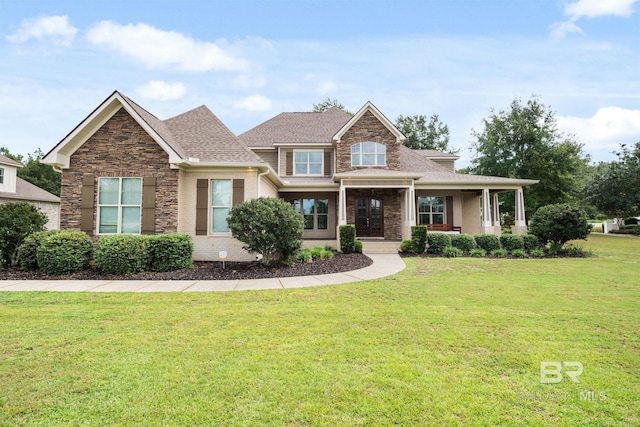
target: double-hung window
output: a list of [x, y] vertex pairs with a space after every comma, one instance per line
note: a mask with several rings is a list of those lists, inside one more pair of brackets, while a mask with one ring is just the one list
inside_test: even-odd
[[323, 175], [324, 165], [323, 167], [324, 151], [300, 151], [296, 150], [294, 153], [294, 175], [314, 175], [319, 176]]
[[329, 199], [312, 199], [294, 199], [290, 201], [296, 211], [297, 212], [303, 214], [304, 224], [304, 230], [328, 230], [328, 211]]
[[4, 184], [4, 168], [0, 168], [0, 184]]
[[142, 178], [119, 178], [99, 178], [98, 193], [98, 234], [139, 234], [141, 226], [142, 182]]
[[351, 146], [351, 166], [386, 166], [386, 147], [385, 145], [373, 142], [361, 142]]
[[444, 224], [444, 197], [430, 197], [418, 197], [418, 208], [419, 224], [423, 225], [430, 224]]
[[230, 212], [232, 205], [232, 180], [211, 180], [211, 228], [212, 232], [229, 232], [229, 227], [227, 222], [227, 218]]

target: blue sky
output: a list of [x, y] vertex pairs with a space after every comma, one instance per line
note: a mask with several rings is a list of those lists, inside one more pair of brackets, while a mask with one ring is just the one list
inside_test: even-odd
[[15, 153], [26, 154], [41, 148], [46, 153], [116, 88], [159, 117], [169, 118], [205, 103], [236, 135], [283, 111], [306, 111], [327, 97], [337, 99], [353, 112], [370, 100], [393, 122], [400, 115], [438, 114], [451, 130], [451, 143], [461, 150], [461, 167], [470, 159], [471, 129], [482, 130], [482, 120], [493, 110], [506, 110], [514, 98], [528, 99], [533, 93], [555, 112], [560, 130], [574, 135], [594, 161], [610, 160], [619, 144], [640, 141], [640, 0], [549, 0], [291, 1], [137, 1], [133, 0], [83, 1], [0, 0], [0, 144]]

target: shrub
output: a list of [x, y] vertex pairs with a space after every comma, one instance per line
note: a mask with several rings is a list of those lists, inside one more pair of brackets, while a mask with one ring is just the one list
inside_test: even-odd
[[513, 251], [515, 249], [524, 249], [524, 244], [523, 239], [521, 235], [505, 234], [500, 235], [500, 241], [502, 248], [509, 252]]
[[525, 251], [530, 252], [535, 249], [539, 249], [541, 245], [539, 240], [538, 237], [532, 234], [527, 234], [520, 236], [522, 237]]
[[568, 256], [577, 257], [592, 256], [591, 252], [587, 251], [585, 251], [583, 247], [578, 245], [571, 244], [567, 246], [565, 250]]
[[530, 252], [532, 256], [537, 258], [544, 257], [544, 251], [538, 248], [539, 249], [534, 249]]
[[524, 258], [526, 255], [526, 253], [524, 249], [515, 249], [511, 251], [511, 255], [517, 258]]
[[640, 227], [634, 226], [624, 226], [620, 228], [622, 229], [617, 230], [613, 230], [609, 233], [616, 234], [625, 234], [636, 235], [640, 235]]
[[470, 251], [470, 255], [473, 257], [479, 257], [481, 258], [486, 256], [487, 252], [485, 249], [479, 248], [475, 248]]
[[358, 240], [354, 240], [354, 252], [357, 253], [362, 253], [363, 249], [363, 244], [362, 242]]
[[329, 244], [326, 244], [324, 247], [324, 249], [328, 251], [335, 252], [335, 250], [333, 246]]
[[529, 226], [530, 233], [536, 235], [543, 244], [550, 243], [554, 243], [556, 247], [561, 248], [566, 241], [577, 239], [585, 239], [591, 231], [591, 226], [587, 220], [586, 214], [578, 208], [569, 205], [565, 203], [547, 205], [540, 208], [535, 212], [531, 219]]
[[624, 225], [638, 225], [638, 218], [632, 217], [624, 219]]
[[299, 250], [296, 254], [296, 260], [299, 262], [311, 262], [313, 259], [312, 253], [310, 249], [307, 248]]
[[500, 257], [504, 257], [507, 255], [508, 251], [502, 248], [494, 250], [491, 253], [492, 256], [502, 258]]
[[256, 199], [252, 199], [236, 205], [232, 208], [227, 220], [233, 237], [244, 243], [243, 248], [249, 252], [262, 254], [262, 263], [268, 265], [275, 261], [285, 261], [299, 250], [302, 244], [303, 226], [303, 220], [301, 215], [297, 213], [292, 205], [281, 199], [269, 197], [261, 197]]
[[148, 264], [149, 271], [160, 272], [172, 271], [186, 268], [190, 268], [193, 264], [193, 252], [194, 248], [191, 236], [184, 234], [172, 234], [165, 234], [149, 236], [145, 236], [147, 240]]
[[455, 234], [451, 236], [451, 245], [460, 249], [465, 253], [469, 253], [472, 249], [478, 248], [474, 237], [468, 234]]
[[601, 233], [603, 232], [603, 227], [600, 225], [596, 225], [592, 227], [592, 232]]
[[37, 261], [39, 269], [48, 274], [64, 274], [85, 270], [88, 266], [93, 254], [93, 243], [87, 234], [83, 232], [70, 230], [64, 230], [47, 235], [43, 238], [37, 250]]
[[51, 230], [49, 231], [41, 231], [33, 233], [26, 237], [24, 241], [18, 249], [17, 256], [17, 263], [23, 270], [34, 270], [38, 269], [37, 258], [37, 250], [42, 240], [49, 235], [60, 231], [56, 230]]
[[422, 254], [426, 251], [427, 239], [427, 228], [423, 226], [411, 226], [411, 233], [412, 251], [417, 254]]
[[459, 257], [463, 255], [464, 253], [462, 250], [456, 247], [450, 246], [448, 246], [443, 249], [443, 254], [447, 257]]
[[479, 234], [475, 236], [475, 240], [478, 247], [483, 249], [489, 253], [497, 249], [501, 249], [500, 239], [497, 235], [491, 234]]
[[410, 240], [403, 240], [400, 245], [400, 252], [407, 253], [412, 252], [412, 241]]
[[95, 257], [96, 267], [107, 273], [124, 275], [129, 274], [138, 273], [146, 270], [148, 265], [149, 257], [147, 250], [148, 237], [138, 235], [122, 234], [110, 235], [100, 237], [96, 244]]
[[354, 245], [356, 234], [355, 225], [350, 224], [348, 225], [341, 225], [339, 228], [340, 248], [342, 252], [346, 254], [354, 252]]
[[37, 208], [25, 202], [19, 202], [15, 203], [10, 203], [0, 204], [0, 262], [4, 265], [8, 264], [17, 265], [17, 252], [19, 247], [24, 241], [26, 237], [35, 232], [44, 231], [44, 227], [47, 222], [47, 216]]
[[427, 252], [434, 254], [442, 254], [446, 246], [451, 246], [451, 239], [448, 234], [440, 233], [427, 233], [427, 239], [428, 247]]

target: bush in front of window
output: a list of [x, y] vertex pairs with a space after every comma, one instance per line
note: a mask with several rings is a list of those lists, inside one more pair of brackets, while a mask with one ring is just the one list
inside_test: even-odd
[[262, 255], [261, 263], [268, 265], [272, 263], [285, 261], [294, 255], [301, 248], [304, 223], [303, 219], [295, 210], [291, 204], [281, 199], [268, 197], [255, 198], [236, 205], [231, 210], [227, 220], [233, 237], [244, 243], [243, 248], [250, 252]]
[[192, 267], [193, 263], [193, 254], [194, 248], [191, 236], [184, 234], [177, 234], [166, 234], [147, 236], [147, 249], [149, 257], [148, 270], [156, 272], [161, 272], [172, 271]]
[[41, 242], [49, 235], [59, 232], [59, 230], [49, 230], [47, 231], [41, 231], [33, 233], [27, 237], [18, 249], [17, 256], [17, 264], [24, 270], [38, 270], [37, 254], [37, 250]]
[[147, 250], [147, 240], [146, 236], [123, 234], [113, 235], [102, 236], [96, 244], [95, 258], [96, 266], [101, 270], [108, 273], [124, 275], [142, 272], [146, 270], [149, 260], [149, 256]]
[[451, 236], [452, 246], [460, 249], [465, 253], [470, 253], [472, 249], [478, 248], [474, 237], [468, 234], [455, 234]]
[[451, 238], [448, 234], [442, 233], [428, 233], [427, 235], [428, 253], [437, 254], [442, 254], [445, 248], [451, 245]]
[[351, 224], [339, 226], [340, 250], [346, 254], [354, 252], [354, 245], [356, 234], [355, 225]]
[[507, 252], [511, 252], [516, 249], [524, 249], [524, 243], [523, 239], [521, 235], [505, 234], [503, 233], [500, 237], [500, 241], [502, 248], [506, 250]]
[[412, 243], [411, 248], [412, 252], [418, 254], [422, 254], [426, 251], [427, 245], [427, 227], [423, 226], [411, 226], [411, 241]]
[[27, 236], [34, 232], [43, 231], [47, 222], [47, 217], [37, 208], [25, 202], [0, 204], [0, 262], [4, 265], [9, 264], [16, 265], [17, 261], [17, 252], [19, 247], [24, 241]]
[[70, 230], [63, 230], [46, 236], [41, 241], [37, 249], [37, 263], [39, 268], [46, 273], [57, 275], [71, 273], [84, 270], [88, 268], [93, 255], [93, 244], [89, 236], [85, 232]]
[[479, 234], [475, 236], [475, 240], [478, 247], [485, 250], [488, 254], [495, 250], [501, 249], [501, 245], [499, 236], [492, 234]]
[[531, 253], [533, 250], [538, 249], [541, 247], [538, 237], [532, 234], [526, 234], [522, 236], [525, 251]]

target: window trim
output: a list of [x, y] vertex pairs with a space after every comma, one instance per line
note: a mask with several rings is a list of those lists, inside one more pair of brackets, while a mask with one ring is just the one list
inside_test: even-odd
[[4, 179], [5, 175], [4, 173], [5, 169], [4, 167], [0, 167], [0, 184], [4, 184]]
[[[293, 152], [293, 169], [292, 167], [293, 176], [324, 176], [324, 150], [314, 149], [294, 149]], [[310, 173], [310, 165], [313, 164], [309, 161], [309, 153], [320, 153], [320, 171], [318, 174], [314, 174]], [[307, 158], [306, 165], [307, 173], [303, 174], [301, 173], [297, 173], [296, 165], [304, 163], [296, 163], [296, 153], [307, 153]], [[316, 162], [312, 163], [315, 164], [319, 164]]]
[[[418, 225], [444, 224], [446, 220], [446, 197], [442, 196], [418, 196], [417, 204], [417, 219]], [[442, 205], [443, 207], [442, 212], [433, 212], [433, 205], [432, 201], [434, 198], [438, 198], [442, 199]], [[428, 211], [420, 211], [421, 204], [420, 203], [420, 199], [426, 199], [426, 198], [430, 199]], [[442, 215], [442, 223], [433, 223], [433, 215]], [[429, 220], [428, 222], [421, 222], [421, 215], [425, 215], [428, 216]]]
[[[110, 235], [125, 234], [140, 235], [142, 231], [142, 214], [143, 206], [142, 202], [143, 188], [143, 177], [98, 177], [97, 195], [96, 204], [97, 208], [96, 217], [96, 235]], [[118, 179], [118, 204], [100, 204], [100, 181], [104, 179]], [[140, 193], [139, 204], [122, 204], [122, 185], [124, 179], [137, 179], [140, 183]], [[122, 210], [127, 207], [137, 207], [139, 210], [138, 231], [135, 233], [122, 233]], [[116, 228], [116, 232], [113, 233], [100, 232], [101, 224], [101, 210], [105, 207], [110, 208], [117, 207]]]
[[[362, 141], [351, 146], [351, 167], [384, 167], [387, 165], [386, 160], [386, 145], [377, 142], [371, 141]], [[374, 165], [364, 165], [362, 160], [364, 155], [373, 155], [374, 161]], [[369, 152], [363, 153], [362, 149], [366, 143], [374, 144], [375, 149], [373, 153]], [[378, 156], [384, 155], [384, 164], [378, 164]], [[359, 155], [359, 164], [354, 163], [354, 155]], [[379, 147], [383, 147], [383, 152], [379, 152]], [[354, 148], [357, 148], [358, 152], [354, 154]]]
[[[233, 179], [230, 178], [226, 179], [219, 179], [213, 178], [209, 180], [209, 204], [209, 221], [208, 230], [211, 235], [228, 235], [231, 231], [227, 222], [226, 227], [226, 231], [214, 231], [214, 209], [226, 209], [230, 212], [233, 206]], [[213, 195], [214, 185], [216, 181], [229, 183], [229, 193], [230, 191], [229, 205], [214, 205]]]
[[[306, 226], [306, 216], [313, 216], [313, 228], [308, 228], [304, 227], [304, 232], [325, 232], [329, 231], [329, 226], [330, 198], [310, 197], [295, 197], [289, 200], [289, 201], [299, 215], [301, 215]], [[318, 206], [317, 201], [320, 200], [326, 201], [326, 213], [318, 213]], [[308, 214], [305, 214], [305, 201], [309, 200], [313, 200], [312, 213]], [[326, 217], [326, 228], [318, 228], [318, 218], [321, 216]], [[296, 202], [299, 202], [300, 210], [296, 209]]]

